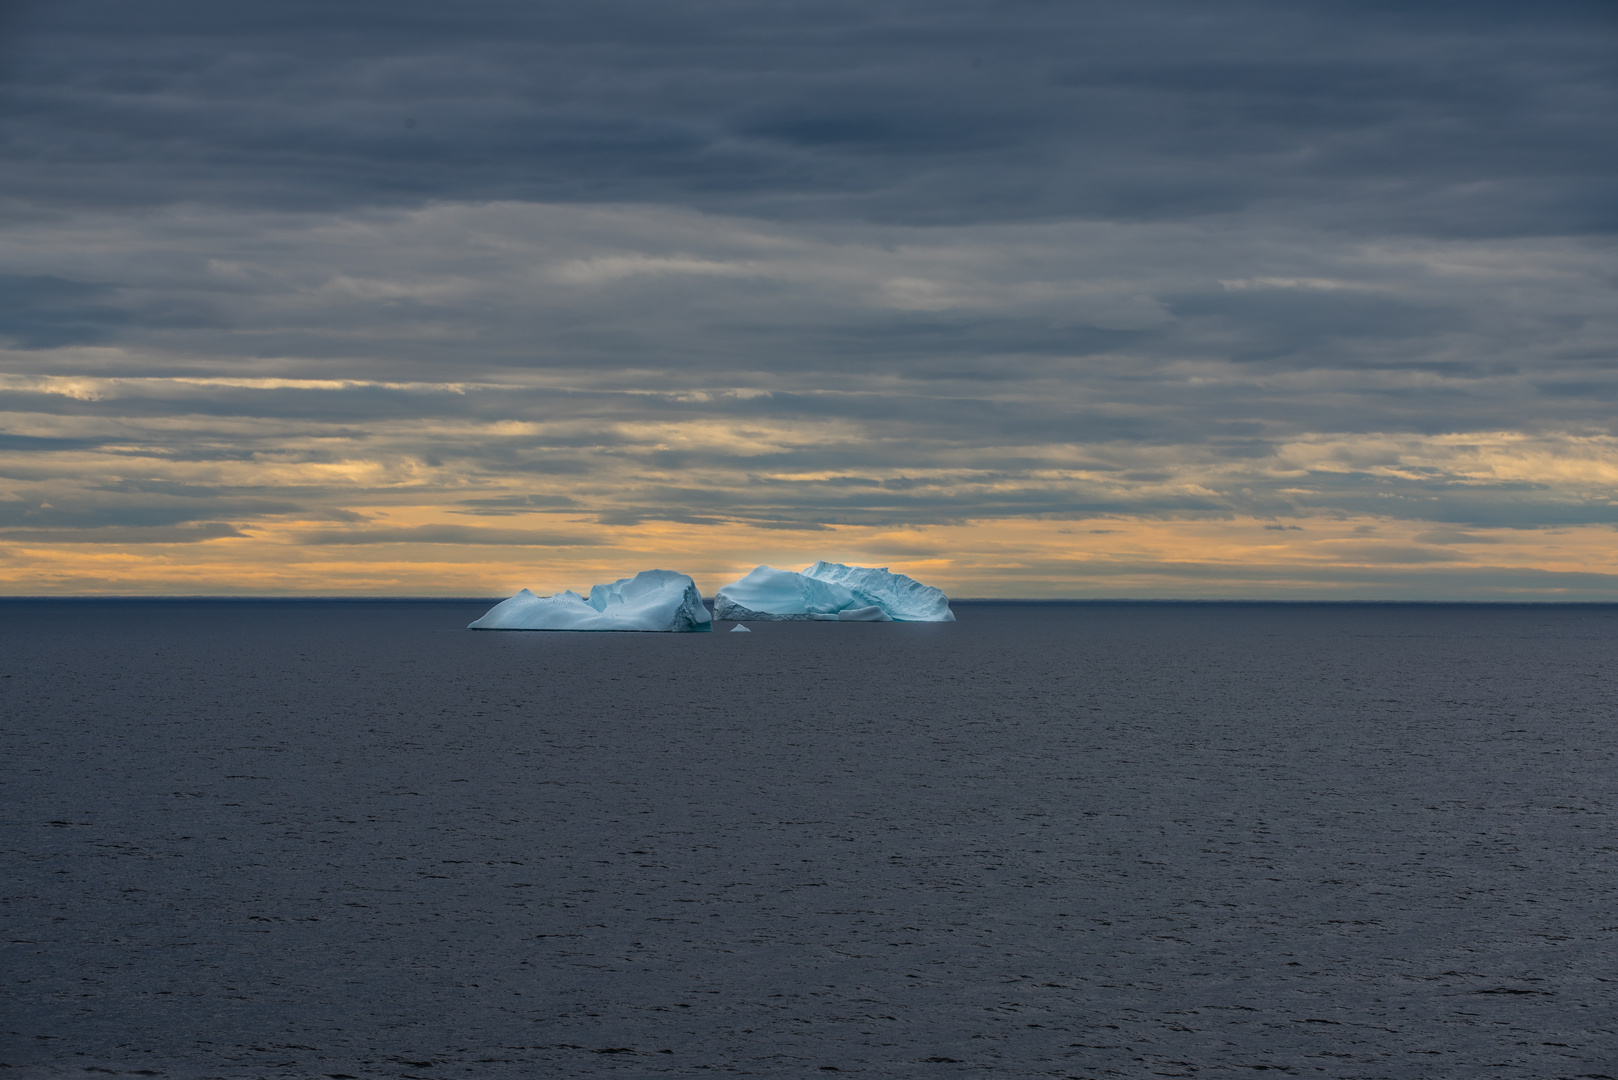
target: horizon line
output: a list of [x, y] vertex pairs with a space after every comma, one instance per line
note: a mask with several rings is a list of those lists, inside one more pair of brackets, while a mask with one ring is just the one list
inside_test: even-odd
[[[948, 604], [1107, 604], [1294, 605], [1503, 606], [1618, 606], [1618, 599], [1475, 598], [1413, 599], [1270, 597], [949, 597]], [[88, 593], [82, 594], [0, 594], [0, 602], [188, 601], [333, 602], [424, 602], [469, 603], [498, 602], [508, 598], [503, 596], [400, 594], [235, 594]], [[704, 596], [704, 605], [711, 606], [714, 598]]]

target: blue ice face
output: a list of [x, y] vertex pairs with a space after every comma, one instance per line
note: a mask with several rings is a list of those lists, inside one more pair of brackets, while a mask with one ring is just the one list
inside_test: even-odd
[[820, 561], [800, 573], [760, 565], [743, 578], [718, 590], [715, 602], [715, 617], [740, 620], [803, 620], [944, 622], [955, 620], [944, 592], [887, 569], [856, 567]]
[[712, 630], [711, 618], [692, 579], [687, 575], [667, 570], [649, 570], [611, 583], [592, 586], [588, 599], [570, 590], [540, 598], [526, 589], [496, 606], [469, 626], [474, 629], [533, 630], [611, 630], [684, 632]]

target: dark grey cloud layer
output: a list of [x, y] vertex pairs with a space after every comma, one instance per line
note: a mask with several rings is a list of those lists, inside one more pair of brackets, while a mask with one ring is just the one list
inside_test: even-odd
[[0, 274], [0, 330], [20, 348], [31, 349], [94, 342], [107, 338], [114, 329], [134, 321], [135, 315], [126, 309], [106, 303], [116, 290], [102, 283], [68, 280], [48, 275]]
[[1062, 218], [1180, 220], [1261, 207], [1357, 230], [1432, 235], [1534, 235], [1610, 231], [1618, 220], [1609, 180], [1618, 169], [1615, 141], [1596, 137], [1614, 115], [1615, 8], [1603, 2], [1373, 4], [1256, 2], [928, 3], [391, 3], [238, 5], [55, 0], [6, 9], [3, 148], [10, 194], [35, 207], [154, 205], [185, 199], [236, 206], [329, 209], [438, 200], [630, 201], [791, 218], [943, 223]]

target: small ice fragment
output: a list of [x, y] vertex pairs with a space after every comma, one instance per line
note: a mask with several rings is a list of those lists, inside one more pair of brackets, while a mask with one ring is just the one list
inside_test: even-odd
[[749, 627], [748, 627], [739, 623], [734, 626], [730, 632], [734, 633], [737, 632], [751, 632]]

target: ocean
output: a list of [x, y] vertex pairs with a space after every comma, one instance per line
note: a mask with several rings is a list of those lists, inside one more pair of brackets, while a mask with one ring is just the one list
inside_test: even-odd
[[742, 635], [465, 632], [489, 601], [61, 600], [0, 600], [0, 781], [4, 1077], [158, 1075], [170, 1077], [1017, 1076], [1618, 1077], [1618, 606], [960, 602], [954, 625], [765, 623]]

